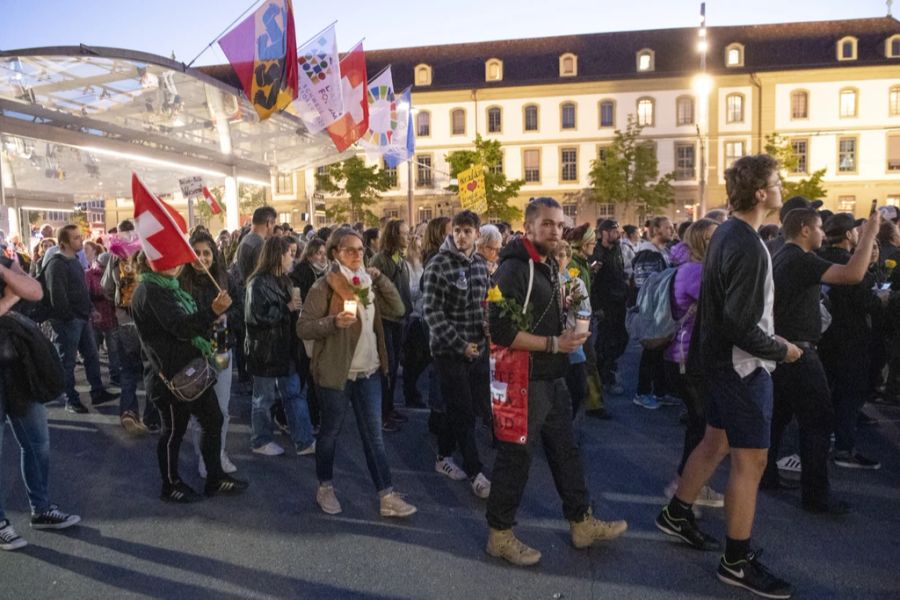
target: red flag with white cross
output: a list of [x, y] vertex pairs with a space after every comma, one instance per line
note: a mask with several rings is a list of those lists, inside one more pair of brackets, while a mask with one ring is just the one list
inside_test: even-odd
[[168, 270], [183, 264], [195, 262], [197, 257], [186, 237], [187, 226], [183, 218], [177, 211], [150, 192], [136, 174], [133, 173], [132, 186], [135, 226], [140, 238], [142, 248], [153, 271], [158, 272]]

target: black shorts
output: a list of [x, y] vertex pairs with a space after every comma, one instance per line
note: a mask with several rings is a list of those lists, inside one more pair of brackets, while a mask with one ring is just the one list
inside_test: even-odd
[[773, 403], [773, 385], [771, 376], [765, 368], [759, 367], [746, 377], [742, 378], [732, 369], [709, 371], [705, 373], [706, 405], [706, 417], [708, 425], [725, 431], [730, 447], [738, 448], [768, 449], [770, 444]]

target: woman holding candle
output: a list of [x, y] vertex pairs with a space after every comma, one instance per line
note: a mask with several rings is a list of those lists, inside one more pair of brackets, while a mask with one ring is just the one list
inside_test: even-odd
[[[557, 250], [557, 259], [565, 298], [564, 303], [566, 318], [566, 329], [574, 329], [581, 333], [587, 332], [591, 316], [591, 308], [589, 296], [583, 280], [579, 275], [577, 268], [568, 266], [573, 262], [572, 249], [566, 241], [560, 241]], [[586, 365], [585, 348], [581, 347], [569, 354], [569, 369], [566, 376], [566, 384], [571, 397], [572, 407], [572, 418], [574, 419], [583, 402], [587, 392]]]
[[312, 286], [306, 299], [297, 327], [299, 338], [314, 341], [310, 370], [316, 383], [321, 413], [321, 422], [316, 457], [319, 486], [315, 500], [326, 514], [339, 514], [342, 510], [333, 488], [333, 468], [337, 439], [349, 404], [353, 407], [369, 471], [380, 499], [380, 515], [387, 517], [407, 517], [417, 509], [403, 500], [393, 489], [382, 436], [381, 401], [381, 373], [387, 374], [388, 361], [382, 323], [382, 317], [400, 318], [404, 313], [405, 307], [399, 293], [387, 277], [374, 268], [366, 269], [363, 264], [364, 247], [361, 235], [349, 228], [339, 228], [329, 238], [326, 248], [327, 255], [334, 263], [327, 275]]

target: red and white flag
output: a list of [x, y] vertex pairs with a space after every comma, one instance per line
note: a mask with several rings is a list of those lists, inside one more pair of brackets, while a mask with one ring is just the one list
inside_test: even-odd
[[342, 116], [327, 128], [330, 135], [338, 151], [343, 152], [367, 132], [369, 124], [369, 115], [366, 91], [367, 77], [365, 58], [362, 41], [343, 57], [340, 64], [343, 110]]
[[203, 196], [213, 215], [221, 214], [222, 210], [221, 207], [215, 197], [211, 193], [205, 185], [202, 190]]
[[168, 270], [183, 264], [195, 262], [197, 257], [186, 237], [187, 226], [182, 216], [173, 208], [158, 198], [147, 189], [137, 175], [133, 173], [132, 188], [136, 229], [139, 235], [142, 248], [153, 271], [157, 272]]

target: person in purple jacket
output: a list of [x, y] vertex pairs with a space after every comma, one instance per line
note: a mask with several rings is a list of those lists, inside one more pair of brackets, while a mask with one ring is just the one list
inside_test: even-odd
[[[698, 301], [700, 296], [703, 264], [709, 242], [718, 225], [714, 220], [702, 218], [691, 225], [686, 231], [681, 242], [671, 249], [671, 262], [678, 270], [673, 281], [672, 312], [679, 325], [675, 337], [664, 353], [666, 375], [670, 386], [685, 403], [687, 411], [687, 426], [685, 432], [683, 451], [675, 479], [665, 488], [665, 496], [670, 500], [677, 489], [681, 474], [688, 457], [704, 436], [706, 423], [703, 413], [703, 399], [695, 375], [687, 372], [686, 365], [693, 332]], [[694, 505], [721, 507], [725, 504], [723, 495], [704, 484]]]

